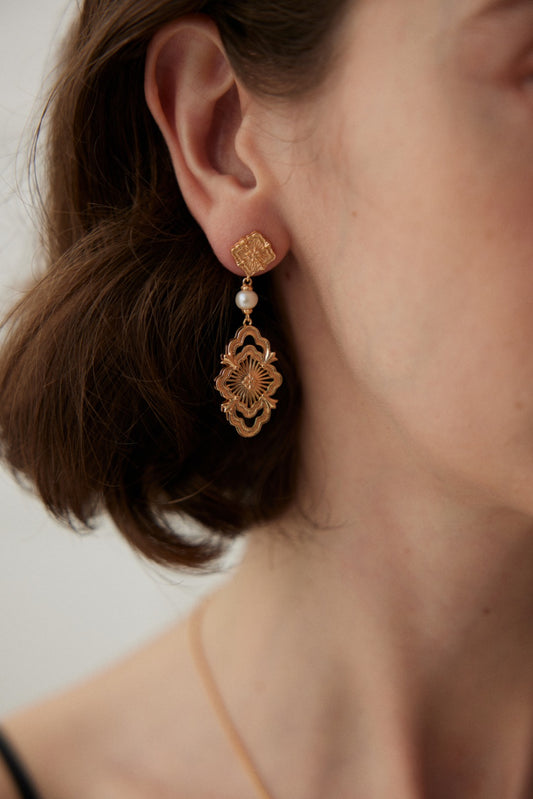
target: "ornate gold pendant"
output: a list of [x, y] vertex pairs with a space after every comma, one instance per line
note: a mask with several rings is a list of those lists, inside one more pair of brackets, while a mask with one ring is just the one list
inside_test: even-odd
[[269, 340], [262, 336], [257, 328], [249, 323], [239, 327], [234, 339], [229, 342], [221, 359], [223, 367], [215, 381], [216, 388], [225, 400], [221, 407], [227, 419], [242, 437], [254, 437], [270, 418], [272, 409], [276, 407], [277, 400], [272, 397], [282, 382], [282, 376], [273, 364], [277, 359], [275, 353], [271, 351]]

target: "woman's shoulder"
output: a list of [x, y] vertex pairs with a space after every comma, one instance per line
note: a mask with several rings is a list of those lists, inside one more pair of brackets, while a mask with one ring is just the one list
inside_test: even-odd
[[16, 789], [15, 784], [8, 769], [2, 759], [0, 757], [0, 799], [23, 799], [23, 795]]
[[[186, 622], [181, 622], [133, 654], [83, 683], [5, 720], [1, 726], [10, 744], [35, 784], [40, 799], [101, 799], [108, 796], [118, 799], [174, 799], [213, 796], [208, 776], [215, 773], [226, 753], [188, 652]], [[0, 766], [0, 799], [20, 799], [4, 761]]]

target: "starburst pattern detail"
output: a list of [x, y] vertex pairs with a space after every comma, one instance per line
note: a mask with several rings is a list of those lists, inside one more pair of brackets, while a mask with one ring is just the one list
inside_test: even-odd
[[221, 360], [223, 367], [215, 382], [216, 388], [225, 400], [220, 409], [225, 413], [228, 420], [242, 437], [251, 437], [257, 434], [265, 423], [270, 419], [272, 409], [276, 407], [277, 400], [272, 397], [282, 382], [282, 376], [273, 364], [277, 358], [271, 350], [269, 341], [261, 335], [258, 329], [251, 325], [245, 325], [238, 330], [234, 339], [230, 341]]

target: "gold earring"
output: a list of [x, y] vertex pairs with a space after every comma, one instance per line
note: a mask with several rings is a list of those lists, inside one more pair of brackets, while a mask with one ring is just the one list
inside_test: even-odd
[[270, 418], [272, 409], [276, 408], [277, 400], [272, 397], [282, 382], [282, 376], [273, 364], [277, 359], [269, 342], [252, 323], [251, 314], [258, 301], [258, 297], [252, 286], [252, 277], [266, 268], [276, 257], [271, 245], [259, 232], [254, 231], [238, 241], [230, 250], [237, 266], [246, 274], [234, 301], [244, 314], [243, 324], [237, 331], [234, 338], [227, 344], [225, 353], [220, 357], [223, 367], [215, 381], [215, 386], [225, 400], [220, 407], [229, 422], [242, 437], [254, 437]]

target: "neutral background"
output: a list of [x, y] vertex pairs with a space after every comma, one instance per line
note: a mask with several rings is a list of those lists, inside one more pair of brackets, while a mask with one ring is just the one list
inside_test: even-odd
[[[185, 577], [148, 565], [132, 553], [108, 523], [89, 535], [78, 535], [51, 520], [32, 496], [18, 487], [5, 471], [0, 470], [0, 716], [80, 679], [132, 649], [188, 610], [202, 592], [211, 589], [218, 578]], [[17, 295], [17, 286], [32, 274], [35, 236], [31, 216], [31, 205], [25, 184], [25, 149], [42, 95], [40, 87], [53, 62], [53, 49], [77, 3], [64, 0], [0, 0], [0, 307], [4, 307]]]

